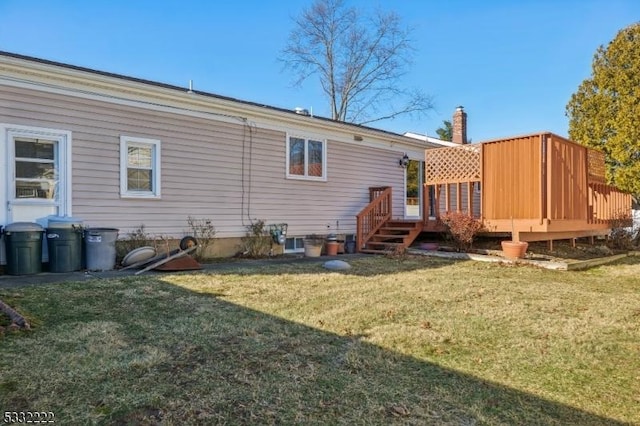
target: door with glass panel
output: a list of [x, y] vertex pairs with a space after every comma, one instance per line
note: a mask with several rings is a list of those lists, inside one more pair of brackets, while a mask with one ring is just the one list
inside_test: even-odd
[[405, 219], [417, 219], [421, 218], [422, 212], [422, 193], [423, 171], [424, 163], [421, 161], [413, 160], [409, 160], [405, 172]]
[[20, 128], [10, 128], [5, 131], [5, 139], [7, 156], [6, 223], [22, 221], [32, 222], [50, 215], [62, 215], [69, 214], [70, 202], [69, 197], [67, 161], [68, 142], [70, 138], [69, 133]]

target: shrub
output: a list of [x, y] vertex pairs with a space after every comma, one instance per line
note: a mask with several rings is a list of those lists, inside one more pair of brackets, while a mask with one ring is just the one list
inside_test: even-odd
[[251, 258], [259, 258], [268, 256], [271, 252], [272, 239], [265, 224], [265, 220], [258, 220], [247, 226], [245, 235], [242, 239], [242, 255]]
[[475, 236], [483, 229], [482, 223], [480, 221], [465, 213], [457, 212], [447, 212], [440, 217], [440, 221], [446, 226], [447, 232], [453, 240], [457, 248], [463, 250], [471, 249]]
[[190, 231], [190, 235], [196, 239], [198, 243], [198, 247], [195, 251], [194, 258], [199, 261], [205, 260], [208, 248], [213, 245], [216, 232], [211, 220], [205, 218], [199, 219], [189, 216], [188, 215], [187, 221]]
[[122, 240], [118, 241], [117, 248], [117, 255], [118, 259], [121, 259], [127, 254], [131, 251], [140, 247], [149, 246], [154, 242], [154, 239], [146, 232], [144, 223], [140, 225], [140, 226], [133, 231], [128, 233], [126, 238]]
[[393, 248], [392, 248], [387, 251], [386, 251], [385, 255], [387, 258], [395, 260], [399, 262], [403, 262], [408, 259], [408, 255], [407, 248], [406, 248], [402, 246], [397, 246]]
[[613, 249], [628, 250], [633, 249], [635, 244], [634, 240], [638, 238], [638, 236], [634, 237], [634, 233], [631, 227], [632, 221], [628, 214], [620, 213], [615, 215], [613, 220], [611, 222], [611, 232], [608, 241], [608, 246]]

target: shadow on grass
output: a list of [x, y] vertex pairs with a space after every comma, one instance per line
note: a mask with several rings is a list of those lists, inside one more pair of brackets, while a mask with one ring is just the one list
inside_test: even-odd
[[148, 277], [142, 279], [108, 280], [23, 289], [12, 298], [34, 321], [36, 328], [32, 333], [12, 334], [0, 339], [0, 406], [7, 410], [44, 410], [56, 412], [56, 424], [213, 424], [218, 423], [241, 424], [390, 424], [619, 424], [615, 421], [366, 343], [358, 336], [339, 336], [221, 300], [214, 295], [197, 293]]

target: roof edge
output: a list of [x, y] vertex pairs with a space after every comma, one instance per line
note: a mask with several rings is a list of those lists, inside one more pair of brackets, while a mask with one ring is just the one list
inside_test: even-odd
[[[192, 90], [192, 93], [207, 98], [233, 103], [263, 110], [273, 111], [274, 113], [289, 114], [293, 117], [305, 118], [311, 120], [315, 120], [335, 127], [344, 130], [348, 129], [353, 132], [360, 132], [373, 133], [390, 136], [396, 139], [401, 139], [411, 145], [415, 145], [416, 139], [408, 137], [402, 134], [378, 128], [340, 121], [321, 116], [302, 116], [294, 110], [240, 99], [204, 91]], [[82, 73], [126, 81], [156, 88], [160, 88], [181, 93], [187, 93], [189, 88], [121, 74], [98, 70], [86, 67], [68, 64], [66, 63], [0, 50], [0, 57], [5, 57], [68, 70], [76, 71]]]

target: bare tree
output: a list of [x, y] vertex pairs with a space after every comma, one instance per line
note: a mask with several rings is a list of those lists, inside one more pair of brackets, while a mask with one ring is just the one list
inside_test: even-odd
[[403, 28], [397, 14], [378, 11], [371, 16], [363, 16], [359, 10], [346, 6], [344, 0], [317, 0], [294, 21], [294, 26], [287, 45], [283, 50], [281, 60], [295, 74], [295, 84], [299, 85], [313, 75], [317, 75], [324, 93], [329, 100], [332, 119], [362, 124], [393, 118], [405, 114], [422, 114], [433, 107], [431, 98], [418, 90], [408, 90], [400, 87], [400, 79], [406, 74], [413, 51], [410, 41], [410, 30]]

